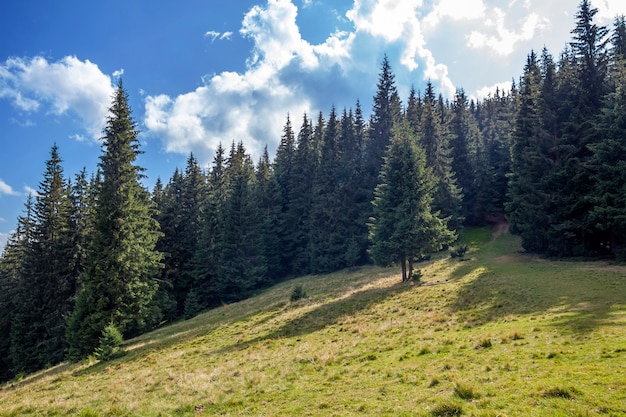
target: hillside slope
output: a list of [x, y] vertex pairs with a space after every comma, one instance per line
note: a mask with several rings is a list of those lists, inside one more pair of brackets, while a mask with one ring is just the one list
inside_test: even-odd
[[[62, 365], [3, 386], [0, 392], [0, 416], [149, 416], [244, 415], [248, 416], [333, 415], [444, 416], [463, 415], [490, 416], [618, 416], [626, 414], [626, 267], [600, 262], [555, 262], [521, 254], [516, 239], [507, 234], [492, 235], [490, 229], [468, 231], [464, 238], [471, 248], [464, 261], [453, 260], [444, 255], [421, 265], [423, 286], [401, 284], [397, 269], [366, 267], [323, 276], [309, 276], [283, 283], [248, 300], [210, 311], [191, 320], [171, 325], [126, 343], [127, 356], [103, 364], [93, 361]], [[293, 289], [300, 284], [309, 296], [293, 303], [289, 301]]]

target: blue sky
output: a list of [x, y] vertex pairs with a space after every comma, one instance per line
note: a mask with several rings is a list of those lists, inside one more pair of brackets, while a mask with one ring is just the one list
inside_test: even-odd
[[[217, 144], [243, 141], [256, 160], [266, 144], [273, 155], [288, 113], [297, 130], [303, 114], [327, 113], [334, 104], [338, 109], [353, 107], [359, 98], [365, 113], [369, 114], [382, 56], [388, 54], [403, 100], [413, 84], [420, 91], [430, 79], [437, 90], [449, 98], [461, 86], [470, 96], [478, 98], [520, 76], [527, 53], [547, 47], [556, 57], [569, 41], [579, 1], [573, 0], [207, 0], [58, 1], [20, 0], [0, 4], [0, 140], [0, 249], [15, 226], [27, 195], [38, 188], [52, 144], [58, 144], [66, 176], [71, 177], [85, 166], [90, 174], [95, 171], [100, 153], [99, 141], [114, 87], [120, 75], [130, 96], [133, 115], [140, 128], [143, 154], [138, 162], [147, 169], [146, 186], [152, 187], [157, 177], [167, 182], [177, 166], [183, 168], [190, 151], [207, 167]], [[610, 26], [616, 14], [626, 14], [626, 3], [621, 0], [591, 0], [599, 10], [598, 22]]]

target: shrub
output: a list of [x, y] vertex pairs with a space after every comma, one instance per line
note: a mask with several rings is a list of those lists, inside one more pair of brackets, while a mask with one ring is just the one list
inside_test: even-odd
[[297, 285], [293, 290], [290, 299], [293, 302], [307, 297], [306, 291], [303, 289], [302, 285]]
[[431, 416], [436, 417], [453, 417], [462, 415], [462, 408], [459, 404], [455, 403], [441, 403], [431, 410]]
[[101, 361], [108, 361], [124, 355], [125, 353], [121, 347], [120, 347], [123, 342], [123, 337], [117, 326], [110, 324], [103, 329], [99, 342], [99, 346], [94, 350], [94, 356]]
[[461, 258], [466, 254], [469, 249], [468, 245], [464, 244], [461, 244], [456, 246], [450, 247], [449, 251], [451, 259], [452, 258]]

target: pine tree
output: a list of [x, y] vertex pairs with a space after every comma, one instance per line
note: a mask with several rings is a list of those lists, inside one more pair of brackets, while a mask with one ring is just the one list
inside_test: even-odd
[[72, 312], [76, 287], [76, 278], [78, 255], [75, 239], [75, 230], [73, 226], [72, 203], [69, 184], [64, 177], [58, 147], [54, 145], [35, 199], [32, 214], [33, 227], [32, 241], [25, 258], [29, 265], [30, 274], [22, 276], [17, 287], [17, 302], [11, 330], [11, 346], [12, 360], [17, 372], [30, 372], [40, 369], [49, 364], [56, 364], [65, 357], [67, 344], [65, 338], [66, 318]]
[[0, 380], [4, 381], [11, 378], [24, 367], [19, 362], [15, 364], [10, 335], [16, 331], [12, 330], [17, 308], [21, 301], [19, 288], [24, 281], [28, 282], [32, 276], [32, 271], [30, 254], [33, 242], [33, 234], [34, 228], [33, 215], [34, 197], [30, 193], [26, 199], [24, 214], [18, 218], [17, 230], [11, 234], [0, 258], [0, 312], [0, 330], [4, 336], [0, 340]]
[[314, 175], [317, 170], [318, 159], [313, 137], [313, 126], [305, 113], [297, 138], [297, 142], [291, 179], [292, 183], [289, 188], [290, 192], [289, 198], [290, 204], [286, 213], [284, 213], [285, 222], [288, 226], [281, 247], [290, 254], [288, 260], [286, 274], [304, 275], [310, 272], [311, 265], [310, 252], [310, 237], [312, 194]]
[[365, 147], [365, 158], [367, 181], [367, 187], [373, 195], [373, 191], [378, 181], [378, 174], [382, 165], [387, 146], [389, 145], [394, 125], [400, 122], [402, 118], [402, 106], [395, 82], [395, 76], [392, 71], [391, 65], [387, 56], [385, 55], [382, 63], [377, 86], [377, 90], [373, 100], [373, 109], [369, 126], [369, 131], [368, 140]]
[[257, 203], [254, 198], [255, 174], [253, 164], [241, 141], [237, 146], [233, 143], [226, 168], [224, 174], [228, 182], [227, 196], [222, 209], [218, 217], [218, 232], [216, 245], [217, 257], [217, 272], [214, 284], [215, 293], [221, 302], [229, 302], [238, 300], [248, 296], [250, 291], [256, 288], [266, 280], [266, 270], [261, 251], [260, 228]]
[[426, 155], [427, 165], [433, 169], [433, 173], [438, 181], [433, 203], [434, 209], [440, 211], [442, 216], [450, 218], [449, 226], [455, 230], [461, 227], [463, 220], [461, 213], [462, 194], [457, 185], [455, 175], [452, 169], [452, 161], [450, 154], [449, 138], [442, 123], [443, 115], [443, 109], [437, 104], [432, 83], [428, 81], [423, 100], [423, 107], [420, 128], [418, 132], [420, 146], [424, 148]]
[[626, 144], [623, 140], [626, 136], [626, 66], [622, 60], [618, 71], [615, 71], [616, 91], [609, 96], [597, 126], [604, 140], [591, 146], [593, 154], [588, 164], [594, 186], [590, 191], [589, 199], [594, 203], [590, 213], [590, 223], [594, 224], [606, 237], [601, 249], [612, 252], [622, 261], [626, 259]]
[[213, 307], [219, 304], [219, 299], [216, 288], [218, 261], [219, 220], [223, 211], [227, 196], [227, 180], [225, 172], [226, 164], [225, 150], [220, 142], [216, 150], [212, 166], [208, 176], [207, 193], [201, 208], [202, 215], [199, 240], [197, 248], [192, 260], [192, 273], [194, 280], [194, 295], [197, 299], [192, 303], [199, 303], [202, 308]]
[[412, 129], [406, 122], [396, 128], [392, 141], [388, 149], [384, 164], [381, 171], [381, 182], [376, 188], [374, 203], [374, 215], [370, 222], [371, 256], [377, 264], [387, 265], [393, 263], [400, 263], [402, 268], [402, 281], [413, 279], [413, 261], [428, 253], [437, 251], [454, 240], [454, 233], [447, 228], [446, 220], [440, 218], [432, 211], [432, 203], [437, 181], [432, 172], [432, 168], [427, 167], [425, 151], [417, 145]]
[[[279, 232], [281, 224], [281, 216], [284, 220], [286, 213], [283, 213], [283, 208], [280, 202], [280, 189], [272, 168], [267, 147], [266, 147], [257, 167], [256, 173], [255, 190], [255, 199], [258, 206], [260, 227], [260, 251], [263, 259], [262, 262], [266, 268], [266, 278], [265, 282], [261, 282], [260, 285], [269, 285], [285, 275], [286, 271], [282, 248]], [[282, 224], [284, 228], [285, 223], [283, 220]]]
[[[293, 193], [291, 188], [295, 186], [293, 179], [293, 173], [296, 168], [294, 161], [296, 149], [296, 141], [290, 117], [288, 115], [276, 153], [276, 157], [274, 161], [272, 176], [277, 188], [278, 193], [273, 196], [274, 202], [279, 208], [277, 223], [275, 231], [278, 237], [280, 244], [281, 264], [286, 266], [289, 265], [293, 256], [294, 247], [289, 237], [294, 227], [294, 218], [288, 215], [292, 203], [291, 200]], [[288, 267], [280, 274], [285, 273]]]
[[547, 173], [551, 169], [551, 165], [547, 158], [550, 151], [550, 144], [545, 133], [542, 117], [545, 113], [542, 98], [542, 79], [540, 67], [535, 52], [529, 55], [520, 89], [520, 95], [518, 111], [515, 121], [515, 129], [513, 133], [512, 160], [512, 172], [509, 188], [509, 196], [510, 200], [507, 204], [507, 215], [511, 225], [511, 232], [520, 235], [522, 239], [522, 246], [527, 250], [537, 252], [544, 252], [551, 245], [547, 232], [550, 227], [549, 211], [550, 195], [546, 190], [545, 179]]
[[457, 179], [460, 190], [463, 194], [462, 209], [461, 215], [469, 224], [480, 224], [485, 214], [484, 208], [480, 206], [479, 197], [481, 192], [479, 180], [479, 153], [482, 140], [476, 119], [470, 110], [470, 104], [463, 89], [458, 89], [452, 106], [451, 117], [448, 123], [448, 127], [450, 132], [451, 168]]
[[339, 226], [339, 221], [341, 206], [340, 200], [339, 179], [340, 144], [341, 126], [335, 108], [332, 107], [323, 135], [319, 166], [316, 172], [313, 185], [313, 198], [310, 218], [312, 222], [310, 247], [312, 262], [312, 273], [323, 273], [341, 269], [344, 261], [340, 255], [344, 253], [342, 231]]
[[142, 168], [135, 163], [139, 152], [138, 131], [132, 117], [127, 94], [120, 79], [110, 108], [103, 139], [103, 153], [100, 158], [101, 182], [99, 186], [94, 216], [94, 234], [87, 258], [85, 269], [80, 281], [82, 287], [78, 295], [74, 312], [69, 322], [68, 337], [71, 357], [80, 357], [93, 352], [105, 326], [112, 324], [125, 334], [132, 335], [148, 328], [159, 320], [159, 312], [154, 309], [153, 298], [157, 290], [157, 282], [162, 266], [162, 254], [154, 249], [160, 233], [158, 224], [153, 217], [150, 194], [141, 184]]

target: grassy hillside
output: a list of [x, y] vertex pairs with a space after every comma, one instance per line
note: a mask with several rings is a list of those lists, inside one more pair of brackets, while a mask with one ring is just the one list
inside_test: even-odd
[[[66, 364], [3, 386], [0, 392], [0, 416], [180, 416], [213, 415], [249, 416], [332, 415], [445, 416], [464, 415], [487, 416], [626, 416], [626, 267], [600, 262], [554, 262], [520, 254], [516, 240], [506, 233], [496, 238], [489, 229], [469, 231], [464, 238], [471, 248], [464, 261], [452, 260], [445, 256], [422, 264], [424, 286], [401, 284], [398, 270], [369, 267], [322, 276], [311, 276], [285, 282], [249, 300], [205, 313], [191, 320], [172, 325], [126, 343], [127, 356], [104, 364], [93, 361], [70, 365]], [[309, 297], [295, 302], [288, 301], [296, 285], [301, 285]]]

